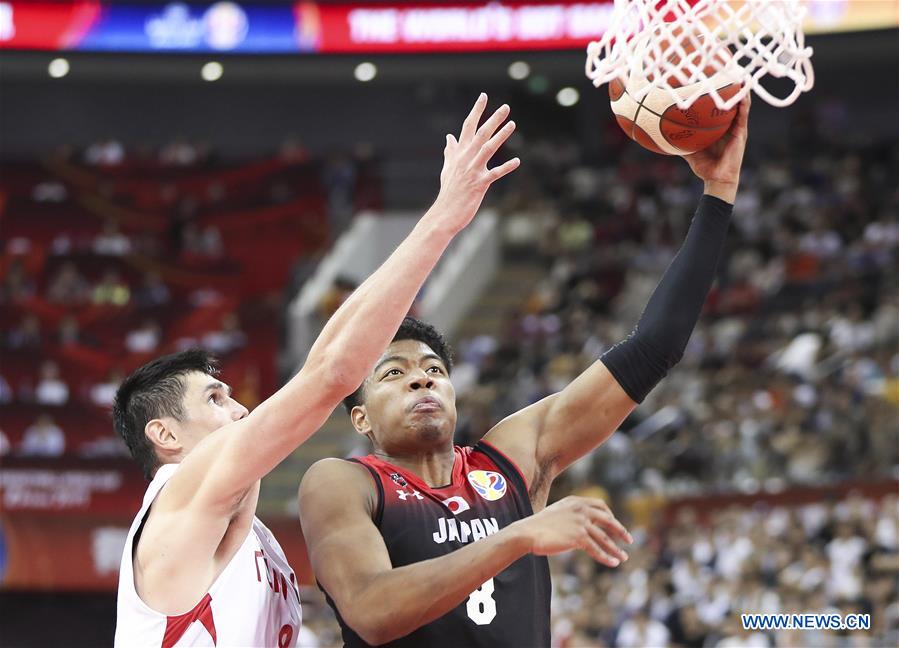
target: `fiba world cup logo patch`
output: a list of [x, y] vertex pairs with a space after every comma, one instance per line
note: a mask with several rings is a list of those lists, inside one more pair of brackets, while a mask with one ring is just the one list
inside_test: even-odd
[[506, 492], [507, 486], [506, 480], [501, 474], [491, 471], [475, 470], [468, 473], [468, 478], [469, 482], [478, 494], [484, 499], [488, 501], [496, 501], [503, 497]]

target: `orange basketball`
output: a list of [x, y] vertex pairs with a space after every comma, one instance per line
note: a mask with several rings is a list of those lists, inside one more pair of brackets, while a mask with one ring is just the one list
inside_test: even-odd
[[[711, 145], [727, 132], [736, 114], [737, 106], [727, 110], [720, 110], [709, 93], [702, 94], [686, 109], [679, 108], [668, 91], [653, 87], [639, 102], [628, 87], [641, 87], [643, 79], [631, 79], [625, 80], [614, 80], [608, 84], [612, 110], [620, 126], [629, 137], [646, 148], [660, 154], [681, 155], [697, 152]], [[723, 73], [716, 73], [712, 66], [706, 66], [705, 73], [711, 79], [718, 94], [726, 100], [739, 92], [741, 85], [733, 82]], [[696, 90], [700, 83], [682, 85], [676, 75], [668, 76], [667, 82], [682, 97], [691, 96]], [[697, 67], [700, 55], [687, 40], [683, 44], [683, 49]], [[669, 63], [677, 67], [680, 63], [677, 54], [672, 54], [668, 59]]]

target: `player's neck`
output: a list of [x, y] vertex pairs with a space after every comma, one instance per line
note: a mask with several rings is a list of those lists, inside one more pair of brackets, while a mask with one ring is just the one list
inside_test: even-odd
[[451, 484], [455, 455], [451, 442], [449, 445], [427, 451], [420, 451], [413, 453], [398, 453], [392, 454], [380, 448], [375, 448], [374, 455], [390, 463], [416, 475], [431, 487], [442, 487]]

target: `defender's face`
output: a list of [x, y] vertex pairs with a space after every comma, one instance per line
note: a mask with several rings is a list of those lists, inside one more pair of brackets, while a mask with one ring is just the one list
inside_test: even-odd
[[359, 432], [371, 436], [378, 446], [389, 451], [411, 451], [432, 447], [437, 443], [453, 439], [456, 421], [455, 392], [446, 367], [438, 355], [426, 344], [413, 340], [403, 340], [391, 343], [364, 384], [364, 405], [355, 407], [352, 413], [353, 424]]
[[211, 433], [232, 422], [247, 416], [249, 410], [231, 397], [231, 388], [217, 379], [207, 374], [199, 372], [192, 372], [185, 377], [185, 391], [184, 402], [185, 420], [179, 422], [180, 440], [186, 453]]

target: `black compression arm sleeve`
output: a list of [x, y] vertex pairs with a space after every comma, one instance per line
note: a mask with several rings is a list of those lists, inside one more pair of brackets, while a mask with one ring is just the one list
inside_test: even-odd
[[708, 292], [713, 282], [729, 224], [732, 205], [712, 196], [704, 195], [700, 201], [684, 243], [653, 293], [632, 333], [624, 340], [605, 353], [601, 359], [620, 385], [633, 401], [640, 403], [655, 386], [680, 359], [700, 314]]

